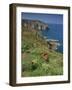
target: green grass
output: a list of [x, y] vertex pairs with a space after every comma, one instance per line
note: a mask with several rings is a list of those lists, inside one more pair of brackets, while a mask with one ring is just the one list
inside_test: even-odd
[[[37, 36], [36, 32], [32, 31], [28, 31], [25, 29], [23, 29], [22, 32], [22, 44], [21, 48], [22, 52], [22, 74], [21, 72], [22, 77], [33, 76], [46, 76], [51, 75], [49, 76], [54, 75], [62, 75], [63, 73], [63, 55], [61, 53], [54, 51], [49, 51], [47, 43], [41, 38], [38, 36]], [[44, 61], [46, 60], [42, 57], [42, 53], [46, 53], [44, 52], [48, 53], [49, 61], [50, 62]], [[31, 63], [34, 62], [33, 64]]]

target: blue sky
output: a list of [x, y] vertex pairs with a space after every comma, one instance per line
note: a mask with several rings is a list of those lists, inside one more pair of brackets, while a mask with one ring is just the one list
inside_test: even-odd
[[43, 21], [43, 22], [51, 24], [63, 24], [63, 15], [59, 14], [46, 14], [34, 13], [26, 13], [22, 12], [21, 15], [22, 19], [26, 19], [37, 20]]

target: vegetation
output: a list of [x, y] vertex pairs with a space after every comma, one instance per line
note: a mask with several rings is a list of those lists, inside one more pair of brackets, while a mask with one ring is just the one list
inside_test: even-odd
[[27, 28], [22, 28], [22, 47], [21, 45], [22, 55], [21, 53], [22, 57], [22, 77], [33, 76], [44, 76], [48, 75], [46, 76], [51, 75], [49, 76], [54, 75], [62, 75], [63, 73], [63, 55], [60, 53], [53, 50], [50, 51], [47, 44], [42, 38], [37, 35], [37, 31], [34, 30], [30, 31], [32, 30], [27, 30]]

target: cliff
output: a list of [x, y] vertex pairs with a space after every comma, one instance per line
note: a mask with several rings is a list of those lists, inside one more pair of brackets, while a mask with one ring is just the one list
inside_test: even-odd
[[22, 26], [25, 27], [26, 27], [31, 30], [33, 29], [40, 30], [44, 30], [48, 29], [48, 24], [45, 23], [41, 21], [37, 20], [35, 20], [23, 19], [22, 22]]

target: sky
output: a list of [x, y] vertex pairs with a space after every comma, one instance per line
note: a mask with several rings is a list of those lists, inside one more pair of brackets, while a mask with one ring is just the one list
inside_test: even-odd
[[24, 19], [37, 20], [43, 21], [43, 22], [51, 24], [63, 24], [63, 15], [61, 14], [46, 14], [34, 13], [26, 13], [22, 12], [21, 14], [21, 18]]

